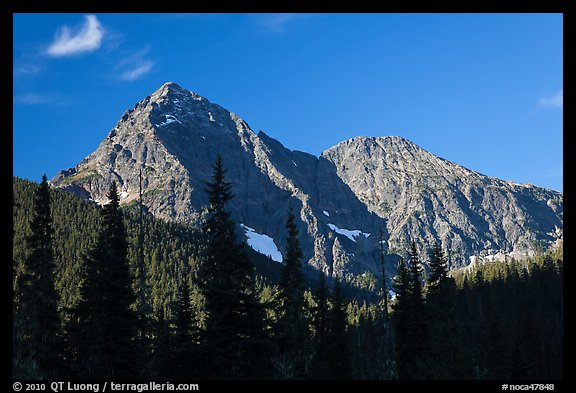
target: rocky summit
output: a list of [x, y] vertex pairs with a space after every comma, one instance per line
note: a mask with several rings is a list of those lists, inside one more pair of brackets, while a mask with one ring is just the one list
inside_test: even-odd
[[437, 240], [449, 254], [451, 268], [467, 265], [471, 259], [486, 258], [499, 254], [521, 257], [561, 240], [563, 235], [563, 193], [527, 184], [518, 184], [486, 176], [436, 156], [401, 137], [357, 137], [343, 142], [323, 152], [320, 157], [289, 149], [261, 131], [257, 134], [239, 116], [174, 83], [167, 83], [125, 113], [95, 151], [73, 168], [59, 172], [51, 181], [52, 186], [68, 190], [103, 204], [109, 185], [113, 180], [118, 184], [122, 205], [138, 199], [141, 172], [142, 178], [143, 203], [152, 214], [162, 219], [197, 225], [207, 204], [204, 181], [210, 178], [217, 154], [221, 155], [235, 196], [230, 206], [240, 234], [245, 235], [250, 246], [280, 262], [285, 249], [287, 211], [291, 204], [296, 214], [300, 240], [307, 266], [337, 277], [369, 271], [380, 275], [380, 240], [387, 252], [387, 272], [394, 273], [394, 255], [404, 255], [411, 239], [415, 239], [425, 261], [428, 248]]

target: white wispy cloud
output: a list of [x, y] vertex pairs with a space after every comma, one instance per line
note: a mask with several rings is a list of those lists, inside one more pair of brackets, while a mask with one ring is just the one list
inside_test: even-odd
[[69, 56], [94, 51], [100, 48], [104, 34], [104, 30], [100, 22], [95, 15], [86, 15], [83, 24], [72, 31], [69, 27], [64, 26], [59, 29], [52, 44], [48, 47], [46, 53], [51, 56], [56, 57]]
[[140, 77], [149, 72], [152, 68], [154, 64], [152, 61], [146, 60], [141, 60], [130, 69], [125, 71], [121, 74], [120, 79], [128, 81], [138, 80]]
[[563, 107], [563, 89], [560, 89], [557, 93], [551, 96], [541, 97], [538, 102], [538, 106], [542, 108], [558, 108], [562, 109]]
[[122, 54], [117, 62], [115, 66], [117, 78], [126, 81], [133, 81], [140, 78], [152, 70], [157, 62], [149, 58], [148, 54], [150, 50], [150, 46], [146, 46], [139, 50], [130, 52], [126, 51], [120, 51]]
[[49, 104], [53, 102], [53, 97], [38, 93], [34, 92], [30, 92], [26, 93], [23, 93], [13, 97], [13, 101], [15, 104], [28, 105], [32, 105]]
[[309, 16], [309, 14], [295, 13], [275, 13], [271, 14], [264, 14], [260, 20], [261, 25], [268, 30], [276, 33], [280, 33], [285, 31], [288, 25], [298, 20], [300, 20]]

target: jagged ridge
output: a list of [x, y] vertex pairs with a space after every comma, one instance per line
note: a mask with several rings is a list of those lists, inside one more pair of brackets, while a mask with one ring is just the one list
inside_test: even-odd
[[[450, 250], [453, 266], [467, 264], [470, 256], [494, 253], [501, 250], [518, 254], [530, 252], [537, 242], [551, 243], [562, 237], [563, 202], [561, 193], [530, 185], [520, 185], [488, 177], [433, 155], [401, 137], [353, 138], [323, 152], [320, 157], [287, 149], [279, 142], [262, 132], [256, 135], [240, 117], [196, 94], [182, 88], [174, 83], [167, 83], [126, 112], [96, 150], [74, 168], [59, 173], [52, 181], [52, 186], [64, 188], [102, 203], [111, 180], [119, 184], [123, 203], [129, 203], [137, 197], [139, 172], [142, 167], [144, 182], [144, 203], [153, 214], [162, 219], [196, 223], [207, 203], [203, 181], [211, 175], [211, 167], [218, 153], [222, 154], [236, 196], [230, 206], [236, 221], [272, 238], [281, 252], [287, 235], [284, 225], [289, 204], [298, 212], [300, 238], [308, 265], [336, 276], [367, 271], [379, 272], [377, 229], [382, 228], [388, 251], [402, 253], [408, 239], [415, 238], [423, 246], [438, 240]], [[387, 258], [389, 272], [394, 272], [394, 258]], [[361, 232], [368, 235], [352, 235]]]

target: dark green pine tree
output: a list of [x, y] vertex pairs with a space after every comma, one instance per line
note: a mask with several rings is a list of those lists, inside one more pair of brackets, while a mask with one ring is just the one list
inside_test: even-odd
[[20, 379], [52, 379], [59, 376], [59, 354], [61, 349], [60, 318], [57, 310], [58, 298], [54, 283], [54, 274], [53, 231], [51, 215], [50, 196], [46, 175], [43, 175], [42, 180], [34, 195], [34, 210], [32, 220], [30, 224], [31, 234], [26, 240], [28, 251], [27, 256], [16, 280], [18, 284], [14, 296], [17, 300], [14, 310], [14, 377]]
[[394, 287], [396, 294], [395, 302], [393, 305], [393, 324], [395, 331], [396, 365], [397, 369], [397, 374], [399, 379], [407, 379], [409, 374], [408, 368], [412, 355], [410, 352], [410, 341], [409, 332], [411, 313], [410, 273], [404, 259], [400, 259], [397, 268], [397, 274], [394, 278]]
[[426, 371], [429, 379], [449, 379], [456, 378], [465, 371], [459, 368], [463, 363], [459, 350], [461, 333], [459, 328], [456, 311], [457, 301], [457, 291], [454, 279], [448, 276], [448, 270], [446, 258], [439, 243], [435, 243], [429, 255], [429, 262], [430, 272], [427, 283], [426, 308], [426, 317], [428, 333]]
[[156, 317], [153, 329], [153, 333], [152, 348], [146, 375], [150, 375], [150, 378], [165, 379], [170, 379], [175, 376], [172, 350], [173, 346], [170, 331], [169, 323], [165, 315], [165, 311], [161, 310]]
[[142, 176], [142, 168], [140, 168], [139, 175], [139, 199], [137, 251], [137, 260], [133, 269], [135, 273], [135, 279], [133, 283], [135, 298], [134, 308], [137, 318], [137, 339], [139, 368], [144, 369], [150, 357], [152, 348], [151, 337], [153, 313], [150, 296], [150, 287], [147, 276], [145, 260], [144, 256], [145, 242], [144, 234], [145, 230], [143, 197]]
[[174, 362], [174, 377], [180, 379], [189, 379], [196, 376], [194, 353], [194, 347], [198, 339], [198, 335], [195, 327], [193, 311], [191, 306], [190, 289], [188, 283], [184, 282], [180, 287], [177, 300], [173, 307], [173, 321], [175, 329], [174, 336], [172, 340], [172, 350]]
[[394, 307], [394, 318], [397, 372], [399, 379], [423, 379], [426, 374], [426, 367], [424, 354], [426, 342], [425, 314], [421, 276], [422, 269], [417, 252], [415, 242], [412, 240], [409, 255], [409, 266], [402, 259], [398, 266], [398, 274], [395, 278], [395, 287], [397, 298]]
[[410, 298], [410, 319], [409, 330], [411, 351], [413, 355], [409, 372], [410, 379], [422, 379], [426, 377], [427, 367], [425, 363], [425, 352], [427, 339], [426, 335], [427, 333], [425, 317], [422, 276], [423, 269], [418, 254], [415, 241], [412, 240], [409, 255], [410, 264], [409, 268], [410, 274], [409, 288]]
[[300, 247], [294, 214], [290, 205], [286, 227], [288, 231], [287, 250], [281, 275], [281, 316], [279, 322], [279, 344], [280, 358], [279, 362], [280, 374], [285, 378], [301, 378], [305, 376], [306, 365], [308, 361], [307, 345], [308, 333], [308, 323], [304, 313], [304, 279], [301, 261], [303, 255]]
[[123, 378], [136, 376], [137, 372], [134, 368], [137, 364], [137, 349], [135, 341], [137, 318], [131, 307], [135, 300], [127, 257], [127, 240], [115, 182], [110, 185], [108, 196], [109, 202], [101, 210], [101, 225], [96, 245], [89, 253], [84, 263], [80, 302], [72, 311], [67, 333], [70, 347], [69, 355], [74, 375], [81, 378]]
[[429, 259], [429, 263], [430, 271], [427, 282], [428, 286], [428, 296], [432, 293], [439, 292], [442, 290], [441, 286], [448, 278], [448, 271], [447, 260], [439, 242], [436, 242], [433, 246], [430, 252]]
[[234, 223], [226, 206], [232, 197], [231, 186], [226, 180], [221, 156], [217, 156], [211, 181], [207, 183], [207, 191], [209, 198], [208, 218], [203, 226], [206, 237], [205, 256], [198, 276], [202, 279], [199, 284], [205, 299], [206, 322], [201, 335], [203, 366], [203, 376], [210, 378], [237, 379], [262, 377], [269, 369], [266, 364], [266, 348], [267, 336], [264, 329], [265, 309], [259, 302], [255, 288], [255, 269], [242, 250], [242, 243], [237, 242]]
[[412, 241], [411, 243], [409, 255], [409, 269], [410, 273], [409, 290], [413, 304], [412, 305], [414, 308], [414, 312], [422, 311], [423, 307], [423, 292], [422, 275], [423, 269], [421, 263], [419, 259], [415, 241]]
[[312, 323], [314, 330], [313, 339], [314, 349], [314, 353], [311, 364], [311, 376], [316, 379], [329, 379], [331, 376], [329, 366], [331, 360], [330, 356], [329, 317], [329, 306], [328, 302], [329, 296], [329, 291], [326, 282], [326, 277], [322, 271], [320, 271], [318, 286], [314, 292], [315, 305], [312, 310], [313, 318]]
[[329, 332], [328, 336], [329, 344], [329, 356], [330, 360], [329, 365], [330, 375], [332, 379], [350, 379], [352, 370], [350, 349], [348, 345], [347, 318], [346, 309], [346, 302], [343, 295], [342, 284], [339, 280], [335, 280], [333, 288], [332, 299], [332, 307], [329, 313]]

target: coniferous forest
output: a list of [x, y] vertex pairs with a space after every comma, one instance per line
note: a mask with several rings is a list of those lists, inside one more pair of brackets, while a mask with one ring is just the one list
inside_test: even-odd
[[[17, 178], [13, 178], [13, 376], [17, 379], [246, 379], [493, 380], [497, 379], [556, 380], [563, 379], [563, 249], [545, 251], [528, 260], [482, 263], [470, 270], [447, 271], [447, 252], [437, 245], [410, 244], [400, 262], [391, 288], [384, 288], [381, 276], [372, 287], [373, 296], [366, 297], [351, 284], [321, 274], [306, 280], [293, 209], [286, 211], [286, 256], [275, 272], [239, 238], [227, 205], [234, 193], [219, 157], [206, 184], [209, 204], [199, 227], [161, 221], [151, 216], [139, 201], [120, 208], [116, 185], [111, 183], [106, 204], [101, 206], [60, 190], [50, 189], [45, 176], [40, 184]], [[392, 289], [396, 295], [384, 297]]]

